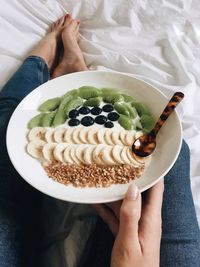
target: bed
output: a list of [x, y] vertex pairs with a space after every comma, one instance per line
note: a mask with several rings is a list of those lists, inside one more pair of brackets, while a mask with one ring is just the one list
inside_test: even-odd
[[[185, 93], [185, 99], [183, 105], [178, 110], [181, 117], [184, 137], [189, 145], [191, 153], [191, 184], [199, 225], [200, 225], [200, 117], [200, 106], [198, 102], [200, 98], [200, 31], [198, 27], [200, 23], [200, 0], [156, 0], [152, 1], [144, 0], [138, 1], [132, 0], [128, 1], [114, 0], [75, 0], [71, 1], [59, 0], [55, 1], [49, 0], [5, 0], [1, 2], [0, 17], [0, 34], [1, 38], [0, 47], [0, 89], [20, 65], [30, 50], [44, 35], [49, 25], [58, 18], [68, 11], [76, 18], [80, 18], [80, 45], [89, 69], [94, 70], [107, 70], [127, 73], [153, 84], [169, 97], [173, 91], [181, 91]], [[60, 215], [60, 220], [67, 217], [62, 208], [63, 203], [58, 202], [55, 208]], [[94, 227], [94, 220], [89, 224], [88, 229]], [[69, 266], [76, 266], [76, 260]], [[57, 251], [54, 246], [51, 251]], [[79, 225], [80, 231], [83, 226]]]

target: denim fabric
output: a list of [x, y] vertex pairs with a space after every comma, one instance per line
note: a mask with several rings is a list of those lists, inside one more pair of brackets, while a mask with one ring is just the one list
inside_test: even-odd
[[0, 267], [30, 267], [29, 262], [32, 256], [32, 249], [34, 246], [34, 239], [37, 214], [39, 207], [39, 203], [42, 196], [39, 192], [30, 186], [18, 175], [9, 159], [6, 147], [6, 131], [9, 119], [19, 102], [29, 93], [35, 88], [45, 82], [49, 79], [49, 74], [48, 69], [43, 59], [32, 56], [27, 58], [19, 69], [4, 87], [0, 93], [0, 176]]
[[[19, 69], [4, 87], [0, 93], [0, 198], [0, 267], [30, 267], [29, 263], [34, 249], [34, 237], [36, 234], [36, 224], [40, 205], [43, 195], [39, 192], [30, 186], [18, 175], [9, 159], [6, 148], [6, 129], [10, 117], [19, 102], [29, 93], [35, 88], [49, 79], [49, 72], [44, 60], [38, 57], [32, 56], [27, 58]], [[165, 176], [165, 187], [163, 209], [163, 232], [161, 248], [161, 266], [166, 267], [200, 267], [199, 231], [190, 187], [189, 170], [189, 149], [184, 141], [181, 152], [177, 161], [169, 173]], [[102, 265], [91, 257], [90, 263], [86, 267], [109, 266], [109, 257], [113, 238], [110, 233], [102, 222], [97, 226], [103, 225], [102, 230], [98, 231], [94, 241], [102, 248], [100, 254], [98, 248], [95, 251], [100, 257], [94, 255], [96, 259], [108, 259]], [[105, 258], [103, 252], [105, 250]]]

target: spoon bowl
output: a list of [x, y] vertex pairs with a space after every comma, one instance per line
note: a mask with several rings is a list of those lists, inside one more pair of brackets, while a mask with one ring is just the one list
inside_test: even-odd
[[181, 92], [176, 92], [172, 97], [166, 106], [159, 118], [153, 129], [148, 133], [141, 136], [135, 140], [132, 146], [132, 152], [138, 156], [142, 157], [146, 157], [152, 154], [156, 147], [156, 137], [159, 131], [165, 122], [172, 113], [177, 105], [181, 102], [185, 95]]

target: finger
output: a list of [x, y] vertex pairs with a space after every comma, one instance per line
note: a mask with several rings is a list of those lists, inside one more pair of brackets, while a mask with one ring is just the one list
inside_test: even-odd
[[142, 215], [140, 222], [140, 236], [144, 241], [144, 243], [151, 242], [152, 239], [160, 241], [161, 235], [161, 230], [162, 225], [161, 214], [162, 204], [163, 198], [164, 184], [163, 179], [160, 181], [150, 189], [148, 190], [145, 202], [143, 206]]
[[121, 207], [120, 212], [120, 224], [118, 238], [122, 240], [125, 246], [129, 247], [135, 245], [139, 246], [138, 227], [138, 223], [141, 216], [141, 195], [137, 187], [133, 182], [129, 187], [124, 200]]
[[118, 202], [114, 202], [106, 203], [106, 207], [107, 205], [113, 212], [119, 221], [120, 211], [120, 210], [122, 203], [122, 201], [116, 201]]
[[164, 186], [164, 182], [163, 177], [160, 181], [151, 188], [148, 190], [145, 203], [144, 204], [144, 205], [146, 212], [149, 212], [155, 215], [161, 215], [161, 211], [163, 199]]
[[117, 235], [119, 227], [119, 223], [117, 219], [113, 213], [113, 212], [108, 209], [105, 205], [101, 204], [92, 204], [93, 208], [96, 210], [99, 215], [108, 226], [111, 231], [115, 237]]

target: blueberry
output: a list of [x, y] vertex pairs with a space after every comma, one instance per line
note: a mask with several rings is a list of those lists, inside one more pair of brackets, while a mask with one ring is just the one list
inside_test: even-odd
[[113, 128], [114, 126], [113, 122], [109, 121], [108, 121], [103, 125], [107, 128]]
[[95, 123], [102, 125], [107, 121], [107, 119], [104, 115], [100, 115], [95, 118]]
[[81, 114], [85, 114], [83, 115], [88, 114], [90, 113], [90, 109], [87, 107], [81, 107], [79, 110], [80, 115]]
[[102, 110], [100, 107], [93, 107], [91, 110], [91, 114], [93, 115], [97, 115], [101, 114]]
[[103, 109], [104, 112], [110, 112], [114, 110], [113, 106], [111, 104], [107, 104], [105, 105], [104, 105], [102, 109]]
[[75, 109], [74, 109], [70, 111], [69, 114], [69, 118], [75, 118], [79, 115], [79, 111]]
[[68, 123], [69, 126], [76, 126], [80, 124], [80, 121], [78, 119], [74, 118], [73, 118], [69, 120]]
[[115, 112], [110, 112], [108, 115], [108, 119], [111, 121], [117, 121], [119, 118], [119, 114]]
[[86, 116], [81, 119], [81, 124], [84, 126], [90, 126], [94, 124], [94, 119], [90, 116]]

